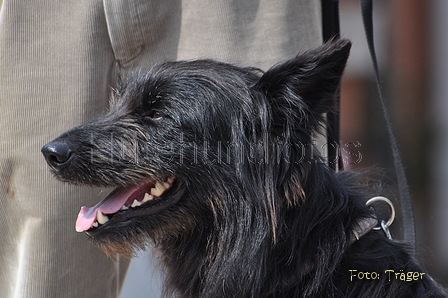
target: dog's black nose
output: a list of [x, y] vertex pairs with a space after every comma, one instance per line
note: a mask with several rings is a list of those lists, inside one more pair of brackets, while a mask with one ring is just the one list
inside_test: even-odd
[[47, 162], [53, 169], [58, 170], [62, 167], [68, 164], [72, 157], [73, 153], [68, 144], [64, 142], [60, 141], [53, 141], [48, 143], [42, 147], [41, 151], [43, 154]]

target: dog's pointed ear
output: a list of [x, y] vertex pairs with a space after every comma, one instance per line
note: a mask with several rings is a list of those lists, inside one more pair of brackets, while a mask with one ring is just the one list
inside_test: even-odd
[[[332, 111], [334, 106], [334, 94], [338, 90], [343, 72], [348, 58], [351, 45], [350, 41], [341, 39], [343, 40], [334, 40], [314, 49], [301, 54], [290, 60], [273, 67], [263, 74], [255, 87], [258, 91], [264, 93], [272, 102], [273, 108], [279, 109], [286, 104], [286, 109], [290, 111], [295, 108], [306, 109], [301, 111], [295, 111], [305, 116], [309, 117], [308, 113], [312, 113], [315, 119], [320, 120], [319, 114]], [[276, 115], [278, 111], [274, 111]]]

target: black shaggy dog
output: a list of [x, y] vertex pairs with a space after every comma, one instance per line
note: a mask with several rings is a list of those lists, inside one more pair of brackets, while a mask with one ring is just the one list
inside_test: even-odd
[[387, 239], [382, 231], [371, 230], [377, 223], [374, 212], [364, 204], [373, 194], [365, 191], [357, 175], [347, 172], [336, 173], [328, 168], [312, 145], [312, 138], [322, 125], [324, 113], [332, 113], [333, 94], [338, 89], [351, 44], [345, 40], [332, 42], [274, 67], [266, 72], [208, 60], [164, 63], [148, 72], [133, 75], [114, 93], [108, 113], [69, 131], [43, 147], [42, 151], [58, 179], [75, 184], [116, 188], [105, 199], [92, 208], [82, 207], [76, 225], [77, 232], [85, 231], [99, 248], [109, 255], [132, 255], [135, 248], [142, 248], [151, 243], [160, 251], [161, 260], [166, 269], [166, 296], [183, 297], [444, 297], [443, 292], [416, 263], [403, 245]]

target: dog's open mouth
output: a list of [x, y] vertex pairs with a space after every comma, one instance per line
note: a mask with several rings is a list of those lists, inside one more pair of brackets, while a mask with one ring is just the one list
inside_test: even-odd
[[163, 180], [151, 181], [146, 182], [139, 186], [124, 188], [115, 188], [109, 195], [96, 205], [92, 207], [83, 206], [80, 211], [76, 223], [76, 232], [82, 232], [87, 231], [88, 234], [93, 235], [100, 231], [103, 227], [109, 226], [124, 225], [128, 221], [136, 217], [157, 212], [159, 209], [164, 208], [178, 200], [168, 200], [169, 193], [175, 183], [175, 177], [165, 177]]

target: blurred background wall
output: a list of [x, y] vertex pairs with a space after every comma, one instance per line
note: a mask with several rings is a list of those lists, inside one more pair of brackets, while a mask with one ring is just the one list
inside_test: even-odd
[[[375, 40], [378, 52], [382, 81], [397, 140], [401, 151], [414, 203], [417, 231], [418, 259], [435, 279], [448, 286], [448, 0], [374, 0]], [[359, 0], [340, 0], [341, 32], [343, 37], [350, 38], [353, 42], [353, 49], [342, 88], [341, 128], [342, 144], [357, 144], [355, 154], [346, 156], [345, 166], [349, 168], [377, 167], [385, 169], [383, 178], [390, 186], [392, 196], [398, 196], [397, 192], [393, 190], [395, 177], [392, 156], [384, 119], [381, 112], [360, 14]], [[355, 151], [352, 145], [350, 152]]]

